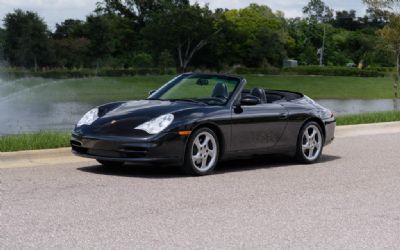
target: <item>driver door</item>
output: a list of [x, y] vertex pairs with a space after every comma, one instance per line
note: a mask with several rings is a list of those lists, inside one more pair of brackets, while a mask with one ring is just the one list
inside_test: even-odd
[[257, 151], [266, 151], [276, 145], [282, 136], [286, 128], [288, 115], [288, 111], [280, 104], [268, 103], [263, 103], [255, 105], [241, 105], [232, 108], [231, 113], [232, 130], [231, 137], [231, 151], [246, 151], [250, 150]]

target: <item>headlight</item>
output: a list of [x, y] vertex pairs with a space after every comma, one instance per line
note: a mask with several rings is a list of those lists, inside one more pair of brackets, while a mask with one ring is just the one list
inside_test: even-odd
[[83, 125], [91, 125], [98, 117], [98, 108], [94, 108], [88, 112], [81, 118], [77, 124], [77, 127], [79, 127]]
[[145, 131], [150, 134], [157, 134], [164, 130], [165, 129], [172, 123], [174, 119], [174, 115], [172, 114], [165, 114], [167, 115], [162, 115], [156, 118], [142, 124], [136, 127], [135, 129], [137, 129]]

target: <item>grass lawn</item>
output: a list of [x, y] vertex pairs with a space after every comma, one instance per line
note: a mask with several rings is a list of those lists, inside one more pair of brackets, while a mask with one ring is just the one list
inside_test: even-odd
[[[11, 84], [5, 86], [0, 84], [1, 89], [0, 94], [0, 98], [13, 98], [25, 93], [25, 101], [29, 101], [30, 98], [33, 104], [39, 99], [45, 102], [82, 102], [92, 104], [98, 104], [115, 101], [125, 100], [142, 99], [147, 97], [150, 90], [156, 89], [174, 77], [175, 76], [137, 76], [133, 77], [105, 77], [78, 79], [55, 80], [36, 78], [29, 78], [17, 80]], [[245, 75], [244, 77], [248, 80], [247, 89], [258, 86], [270, 89], [288, 90], [301, 92], [315, 99], [389, 99], [393, 97], [392, 89], [391, 78], [387, 77], [373, 78], [351, 77], [311, 76], [293, 76], [287, 75], [269, 76]]]
[[[111, 77], [59, 80], [53, 81], [45, 79], [39, 85], [32, 85], [32, 81], [22, 82], [14, 85], [15, 90], [7, 90], [15, 92], [28, 90], [32, 92], [32, 98], [36, 98], [38, 94], [49, 101], [53, 100], [66, 102], [75, 101], [90, 103], [100, 103], [123, 100], [141, 99], [147, 97], [150, 90], [156, 89], [169, 80], [174, 76], [136, 76], [134, 77]], [[392, 91], [391, 78], [372, 78], [350, 77], [308, 76], [267, 76], [245, 75], [248, 81], [247, 88], [250, 88], [258, 86], [270, 89], [289, 90], [301, 92], [315, 99], [389, 99], [393, 97]]]
[[386, 112], [366, 113], [361, 114], [341, 116], [337, 118], [337, 124], [340, 125], [348, 125], [363, 124], [376, 123], [385, 122], [400, 121], [400, 111], [390, 111]]
[[286, 75], [272, 76], [262, 76], [248, 75], [244, 77], [248, 80], [248, 87], [260, 86], [271, 89], [288, 90], [301, 92], [312, 98], [319, 99], [389, 99], [393, 98], [392, 85], [392, 79], [388, 77], [374, 78], [350, 77], [318, 76], [290, 76]]
[[[245, 75], [247, 82], [247, 88], [257, 87], [258, 86], [270, 89], [288, 90], [301, 92], [315, 99], [388, 99], [393, 98], [391, 78], [372, 78], [350, 77], [311, 76], [287, 76], [283, 75], [275, 76], [267, 76]], [[143, 98], [147, 96], [148, 91], [157, 88], [173, 77], [169, 76], [147, 77], [140, 76], [136, 77], [106, 78], [86, 80], [79, 88], [85, 96], [93, 95], [91, 86], [96, 86], [96, 96], [105, 94], [109, 97], [122, 100]], [[108, 84], [112, 83], [112, 87]]]
[[42, 133], [25, 134], [2, 136], [0, 138], [0, 152], [9, 152], [25, 150], [52, 149], [51, 148], [69, 147], [70, 134], [66, 132], [63, 133], [59, 132], [40, 132]]

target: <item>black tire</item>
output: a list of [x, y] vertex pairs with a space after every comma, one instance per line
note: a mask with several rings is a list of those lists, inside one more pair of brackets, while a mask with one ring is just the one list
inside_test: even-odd
[[124, 162], [112, 161], [102, 160], [96, 159], [97, 163], [98, 162], [102, 165], [106, 167], [118, 167], [124, 165]]
[[[298, 136], [296, 154], [296, 159], [299, 163], [308, 164], [312, 164], [318, 161], [322, 153], [324, 145], [325, 140], [324, 135], [320, 126], [317, 122], [312, 121], [304, 124]], [[308, 142], [312, 139], [307, 139], [305, 133], [309, 134], [309, 132], [317, 129], [318, 131], [316, 136], [311, 143]], [[314, 143], [316, 147], [310, 146], [308, 145], [314, 145]], [[312, 149], [307, 149], [309, 147]], [[320, 143], [320, 146], [317, 144]]]
[[[196, 176], [200, 176], [207, 175], [211, 174], [218, 163], [220, 150], [219, 145], [218, 137], [216, 136], [215, 132], [208, 128], [204, 127], [196, 130], [192, 133], [189, 139], [185, 153], [185, 161], [182, 167], [185, 172], [190, 175]], [[198, 137], [200, 144], [195, 142]], [[208, 141], [206, 143], [206, 138], [210, 137]], [[199, 149], [199, 145], [202, 145], [200, 151]], [[204, 138], [204, 141], [200, 141]], [[203, 164], [205, 161], [205, 167]], [[201, 169], [203, 167], [205, 168]]]

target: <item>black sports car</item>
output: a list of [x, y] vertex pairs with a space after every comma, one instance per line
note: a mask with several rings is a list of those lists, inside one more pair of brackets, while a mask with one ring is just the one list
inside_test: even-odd
[[278, 153], [293, 156], [302, 163], [313, 163], [318, 160], [324, 147], [334, 139], [336, 121], [331, 111], [319, 105], [303, 94], [288, 91], [266, 90], [262, 88], [245, 89], [246, 79], [234, 76], [211, 74], [187, 73], [176, 77], [157, 90], [151, 92], [149, 97], [144, 100], [109, 103], [90, 110], [77, 124], [72, 133], [71, 144], [73, 152], [78, 155], [95, 159], [102, 164], [108, 166], [122, 165], [126, 162], [142, 164], [160, 163], [164, 164], [181, 165], [186, 172], [193, 175], [203, 175], [211, 173], [220, 159]]

